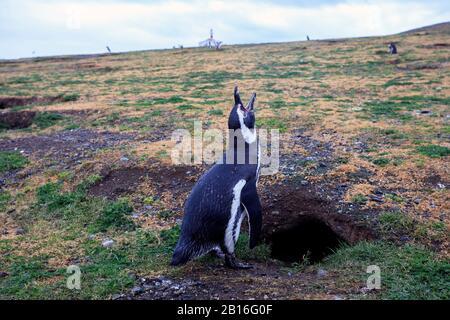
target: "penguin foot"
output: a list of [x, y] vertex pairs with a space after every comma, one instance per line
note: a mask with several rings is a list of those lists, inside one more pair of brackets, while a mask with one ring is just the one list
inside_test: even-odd
[[225, 257], [225, 255], [222, 250], [219, 249], [221, 248], [216, 248], [212, 249], [209, 253], [212, 257], [215, 257], [220, 259], [224, 259]]
[[225, 266], [232, 269], [249, 269], [253, 268], [253, 266], [249, 264], [242, 263], [238, 261], [237, 260], [234, 254], [232, 255], [227, 255], [229, 254], [225, 255]]

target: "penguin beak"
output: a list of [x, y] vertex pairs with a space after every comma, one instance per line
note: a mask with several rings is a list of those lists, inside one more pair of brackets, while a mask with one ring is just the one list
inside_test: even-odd
[[254, 103], [256, 99], [256, 93], [253, 93], [252, 96], [247, 105], [246, 108], [247, 111], [253, 111], [254, 109]]
[[235, 105], [240, 105], [242, 106], [243, 104], [240, 97], [239, 91], [237, 86], [235, 86], [234, 91], [234, 95]]

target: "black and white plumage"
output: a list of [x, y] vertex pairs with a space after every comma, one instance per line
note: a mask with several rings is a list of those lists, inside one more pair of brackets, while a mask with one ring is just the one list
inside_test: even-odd
[[[176, 265], [184, 264], [190, 260], [214, 250], [224, 253], [226, 266], [234, 268], [246, 268], [250, 266], [237, 262], [234, 255], [236, 243], [238, 239], [241, 225], [244, 217], [248, 216], [250, 236], [250, 248], [255, 247], [259, 240], [262, 223], [262, 210], [256, 186], [259, 174], [259, 151], [255, 127], [254, 104], [257, 94], [253, 94], [247, 106], [243, 105], [236, 86], [234, 94], [235, 103], [229, 117], [228, 124], [229, 129], [237, 130], [236, 134], [224, 156], [224, 161], [213, 166], [198, 180], [187, 200], [185, 206], [180, 238], [174, 252], [171, 264]], [[245, 152], [245, 162], [238, 161], [238, 152]], [[240, 138], [245, 141], [244, 148], [238, 148]], [[230, 156], [226, 162], [227, 155]], [[251, 159], [258, 159], [252, 162]]]
[[391, 54], [397, 54], [397, 48], [395, 44], [394, 43], [390, 43], [388, 46], [389, 52]]

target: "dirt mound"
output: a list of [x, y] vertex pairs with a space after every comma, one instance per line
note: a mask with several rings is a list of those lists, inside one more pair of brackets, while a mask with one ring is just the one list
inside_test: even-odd
[[175, 195], [179, 195], [184, 193], [190, 190], [193, 186], [197, 180], [198, 175], [203, 171], [201, 167], [185, 166], [175, 166], [167, 167], [160, 166], [152, 169], [151, 177], [152, 183], [160, 190], [170, 190]]
[[32, 123], [35, 116], [36, 116], [36, 112], [26, 111], [20, 111], [18, 112], [6, 112], [0, 113], [0, 128], [13, 129], [18, 129], [30, 127]]
[[64, 102], [77, 100], [77, 97], [75, 95], [65, 96], [60, 95], [58, 96], [53, 96], [39, 97], [35, 96], [29, 97], [0, 97], [0, 109], [4, 109], [14, 107], [31, 105], [36, 104], [48, 104], [60, 102]]
[[122, 195], [132, 191], [142, 182], [147, 182], [153, 186], [157, 191], [159, 197], [163, 192], [170, 191], [175, 198], [189, 191], [193, 186], [200, 171], [199, 168], [188, 166], [166, 166], [149, 164], [147, 167], [130, 167], [115, 169], [106, 173], [100, 182], [91, 187], [89, 193], [94, 196], [101, 196], [110, 199], [115, 199]]
[[90, 188], [89, 193], [94, 196], [98, 196], [105, 197], [109, 199], [114, 199], [133, 190], [148, 174], [148, 171], [144, 168], [122, 168], [111, 171], [98, 183], [94, 185]]

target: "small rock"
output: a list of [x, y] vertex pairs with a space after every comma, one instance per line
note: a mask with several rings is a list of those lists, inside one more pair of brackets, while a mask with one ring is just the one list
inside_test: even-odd
[[268, 295], [264, 295], [263, 299], [266, 300], [270, 299], [269, 298]]
[[439, 183], [437, 185], [439, 189], [444, 189], [447, 187], [443, 184]]
[[400, 237], [400, 241], [405, 242], [409, 241], [411, 239], [409, 237], [405, 235], [405, 236]]
[[123, 297], [125, 295], [121, 294], [116, 294], [112, 295], [111, 299], [113, 300], [117, 300]]
[[106, 241], [105, 239], [102, 243], [102, 246], [106, 248], [110, 248], [114, 245], [114, 241], [109, 239], [108, 239]]
[[88, 236], [88, 240], [94, 240], [95, 238], [95, 234], [91, 234]]
[[304, 180], [303, 180], [300, 182], [302, 186], [306, 186], [308, 183], [308, 181]]
[[7, 272], [1, 271], [0, 272], [0, 278], [7, 277], [9, 274]]
[[322, 269], [318, 269], [317, 274], [318, 277], [323, 277], [327, 275], [328, 273], [326, 270]]
[[131, 292], [134, 296], [138, 295], [143, 292], [143, 288], [139, 286], [135, 286], [137, 287], [133, 287], [131, 290]]
[[15, 234], [18, 235], [24, 235], [26, 233], [24, 229], [22, 228], [18, 228], [15, 230]]
[[124, 162], [128, 162], [129, 160], [130, 159], [126, 157], [122, 157], [121, 156], [120, 161]]
[[420, 198], [416, 198], [415, 200], [414, 198], [414, 203], [416, 204], [420, 204], [421, 200]]

